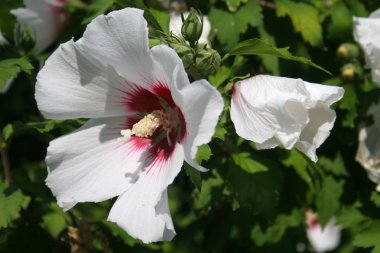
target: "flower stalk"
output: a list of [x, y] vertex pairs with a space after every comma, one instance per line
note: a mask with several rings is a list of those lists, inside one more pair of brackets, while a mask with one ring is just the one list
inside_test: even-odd
[[10, 166], [6, 143], [3, 138], [1, 134], [0, 135], [0, 152], [3, 169], [5, 183], [11, 183], [12, 181], [12, 179], [10, 171]]

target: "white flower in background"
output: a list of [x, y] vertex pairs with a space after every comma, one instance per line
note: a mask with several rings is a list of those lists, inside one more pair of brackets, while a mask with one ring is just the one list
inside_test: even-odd
[[[11, 79], [6, 80], [5, 84], [0, 92], [1, 94], [5, 94], [9, 89], [14, 80], [14, 78], [9, 78]], [[0, 47], [2, 44], [6, 44], [8, 43], [4, 36], [2, 34], [0, 29]]]
[[49, 173], [46, 182], [56, 197], [59, 205], [66, 211], [79, 202], [97, 202], [119, 196], [111, 210], [108, 219], [118, 224], [132, 236], [146, 242], [172, 239], [175, 233], [168, 206], [167, 189], [181, 169], [184, 160], [200, 171], [206, 170], [193, 162], [199, 145], [210, 142], [223, 106], [223, 99], [216, 89], [203, 79], [190, 84], [182, 63], [175, 51], [163, 44], [149, 49], [148, 42], [148, 29], [142, 10], [127, 8], [122, 10], [99, 16], [88, 25], [81, 39], [62, 44], [49, 58], [37, 77], [36, 98], [39, 109], [49, 119], [93, 118], [75, 132], [52, 141], [49, 146], [46, 161]]
[[259, 75], [237, 82], [233, 87], [233, 92], [231, 102], [231, 117], [238, 135], [248, 140], [255, 142], [258, 149], [264, 149], [273, 148], [279, 145], [283, 145], [287, 149], [291, 149], [294, 147], [306, 154], [312, 161], [317, 162], [316, 150], [326, 139], [329, 135], [334, 123], [336, 116], [335, 111], [329, 108], [329, 106], [343, 97], [344, 92], [343, 88], [332, 86], [328, 86], [306, 82], [300, 79], [295, 79], [263, 75]]
[[11, 78], [7, 80], [6, 79], [5, 84], [2, 89], [0, 93], [3, 94], [7, 93], [7, 92], [10, 88], [12, 84], [15, 79], [13, 78]]
[[373, 81], [380, 85], [380, 9], [371, 14], [368, 18], [362, 18], [354, 17], [354, 37], [356, 41], [360, 44], [364, 51], [366, 60], [367, 66], [371, 68], [372, 76]]
[[25, 8], [20, 8], [11, 10], [11, 14], [15, 15], [19, 23], [26, 26], [34, 33], [36, 41], [36, 48], [40, 51], [42, 51], [52, 44], [59, 35], [62, 32], [67, 21], [67, 18], [62, 8], [63, 3], [69, 0], [24, 0]]
[[312, 247], [315, 252], [320, 253], [331, 251], [337, 248], [340, 242], [341, 234], [341, 226], [336, 225], [336, 221], [335, 217], [331, 218], [329, 222], [322, 228], [317, 219], [317, 215], [310, 210], [306, 210], [306, 221], [308, 229], [307, 230], [307, 237]]
[[[181, 33], [182, 23], [181, 14], [176, 12], [171, 12], [170, 15], [169, 29], [173, 32], [173, 34], [179, 37], [182, 37]], [[201, 36], [198, 41], [199, 41], [199, 43], [209, 44], [209, 42], [208, 38], [210, 34], [211, 29], [211, 25], [209, 20], [207, 16], [203, 16], [203, 30]], [[184, 12], [183, 14], [185, 19], [186, 19], [189, 14], [189, 12]]]
[[1, 32], [1, 29], [0, 32], [0, 45], [3, 44], [7, 43], [7, 41]]
[[368, 114], [373, 116], [374, 120], [374, 124], [368, 127], [364, 127], [360, 129], [359, 134], [359, 143], [357, 153], [355, 158], [362, 166], [367, 172], [369, 179], [377, 185], [376, 190], [380, 192], [380, 104], [371, 107]]

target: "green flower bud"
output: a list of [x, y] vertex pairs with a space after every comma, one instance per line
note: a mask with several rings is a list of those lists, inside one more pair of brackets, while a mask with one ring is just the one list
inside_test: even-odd
[[341, 74], [343, 78], [344, 79], [348, 81], [352, 81], [361, 79], [363, 75], [363, 70], [359, 64], [352, 63], [348, 63], [341, 68]]
[[177, 53], [181, 59], [183, 63], [186, 70], [188, 70], [190, 67], [192, 65], [194, 56], [193, 51], [189, 45], [184, 41], [180, 41], [176, 40], [174, 41], [169, 43], [170, 47], [172, 47]]
[[200, 12], [196, 11], [195, 9], [191, 8], [191, 9], [188, 16], [184, 21], [183, 15], [182, 18], [183, 22], [182, 26], [181, 31], [183, 38], [190, 42], [190, 44], [193, 44], [198, 41], [199, 37], [200, 38], [203, 31], [203, 17]]
[[15, 42], [16, 45], [21, 48], [26, 52], [28, 52], [33, 49], [36, 43], [36, 41], [35, 34], [26, 26], [17, 24], [14, 30], [14, 34]]
[[337, 50], [337, 54], [340, 59], [346, 61], [352, 60], [353, 59], [358, 58], [359, 54], [359, 49], [357, 46], [357, 45], [350, 43], [342, 43]]
[[195, 62], [191, 68], [190, 69], [190, 74], [196, 79], [200, 79], [208, 76], [213, 74], [219, 69], [221, 62], [221, 58], [218, 52], [210, 48], [203, 48], [198, 51], [198, 53], [196, 56]]

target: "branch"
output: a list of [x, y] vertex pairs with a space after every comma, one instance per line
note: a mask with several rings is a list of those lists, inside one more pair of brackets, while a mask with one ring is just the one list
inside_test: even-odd
[[3, 168], [5, 181], [7, 183], [11, 183], [12, 181], [10, 170], [10, 166], [8, 154], [6, 144], [1, 134], [0, 135], [0, 154]]

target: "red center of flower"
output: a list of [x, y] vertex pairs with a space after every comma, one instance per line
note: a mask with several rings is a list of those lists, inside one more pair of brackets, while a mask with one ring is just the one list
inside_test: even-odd
[[133, 141], [136, 147], [144, 147], [150, 145], [149, 151], [155, 156], [159, 156], [165, 159], [168, 158], [174, 149], [176, 142], [181, 143], [186, 134], [186, 126], [185, 119], [181, 110], [175, 103], [172, 97], [170, 90], [167, 85], [160, 82], [157, 82], [151, 91], [133, 85], [129, 85], [129, 91], [123, 91], [125, 95], [123, 103], [127, 106], [128, 110], [137, 113], [132, 117], [128, 117], [125, 127], [121, 132], [122, 137], [120, 141]]

